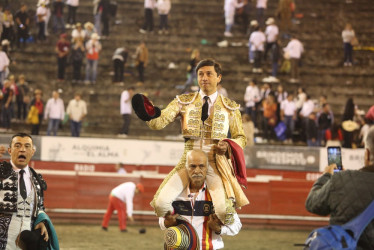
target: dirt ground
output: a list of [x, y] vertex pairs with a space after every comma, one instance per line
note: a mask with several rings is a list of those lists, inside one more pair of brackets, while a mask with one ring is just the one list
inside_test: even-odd
[[[139, 234], [138, 230], [143, 226], [135, 225], [128, 226], [128, 233], [121, 233], [116, 225], [110, 226], [107, 232], [101, 230], [100, 225], [76, 225], [56, 224], [55, 226], [58, 236], [61, 250], [99, 249], [102, 250], [128, 250], [137, 249], [144, 250], [163, 249], [163, 233], [158, 227], [152, 226], [147, 226], [145, 234]], [[302, 247], [294, 247], [294, 243], [303, 243], [308, 235], [309, 231], [300, 231], [272, 230], [242, 229], [238, 235], [233, 237], [224, 236], [225, 249], [238, 250], [250, 249], [259, 250], [275, 249], [279, 250], [300, 249]]]

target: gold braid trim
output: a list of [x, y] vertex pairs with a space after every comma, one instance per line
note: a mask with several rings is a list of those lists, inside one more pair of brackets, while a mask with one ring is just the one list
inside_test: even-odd
[[224, 95], [220, 95], [222, 102], [227, 109], [234, 111], [239, 109], [240, 108], [240, 104], [238, 104], [234, 101], [228, 98], [223, 96]]
[[179, 103], [185, 105], [190, 104], [195, 100], [198, 95], [198, 92], [195, 92], [193, 93], [178, 95], [176, 97]]

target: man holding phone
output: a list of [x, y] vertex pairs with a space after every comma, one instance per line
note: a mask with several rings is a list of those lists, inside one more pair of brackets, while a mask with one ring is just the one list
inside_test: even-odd
[[[310, 212], [320, 215], [325, 216], [330, 214], [330, 224], [334, 224], [341, 225], [351, 220], [361, 213], [374, 199], [374, 126], [368, 132], [365, 144], [365, 166], [358, 170], [348, 170], [337, 172], [333, 171], [338, 167], [335, 163], [326, 167], [324, 173], [314, 184], [310, 192], [306, 201], [306, 209]], [[357, 249], [374, 249], [374, 220], [367, 227], [360, 238]]]

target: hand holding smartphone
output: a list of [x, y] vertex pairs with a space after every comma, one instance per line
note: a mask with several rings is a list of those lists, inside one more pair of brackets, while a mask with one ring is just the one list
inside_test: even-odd
[[335, 164], [337, 165], [337, 169], [333, 171], [340, 171], [343, 169], [342, 166], [341, 148], [342, 147], [327, 147], [328, 163], [328, 165]]

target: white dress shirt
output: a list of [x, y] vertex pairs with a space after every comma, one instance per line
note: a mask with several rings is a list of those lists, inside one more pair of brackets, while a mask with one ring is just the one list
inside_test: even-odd
[[278, 33], [279, 35], [279, 30], [277, 26], [274, 24], [272, 24], [267, 26], [265, 32], [268, 44], [269, 43], [271, 43], [276, 41], [277, 39]]
[[[32, 190], [31, 175], [30, 170], [28, 165], [22, 169], [26, 171], [25, 172], [23, 175], [24, 180], [26, 188], [27, 193], [27, 197], [29, 195]], [[20, 175], [19, 173], [21, 169], [17, 168], [11, 160], [10, 162], [12, 166], [14, 171], [17, 173], [18, 177], [18, 190], [20, 190], [19, 186], [20, 182]]]
[[290, 58], [293, 59], [300, 59], [301, 55], [304, 51], [303, 45], [302, 44], [299, 40], [295, 39], [292, 39], [288, 44], [286, 48], [284, 48], [284, 51], [288, 53]]
[[283, 110], [285, 116], [293, 116], [295, 113], [296, 109], [296, 105], [294, 101], [289, 101], [286, 99], [287, 100], [283, 100], [281, 104], [281, 110]]
[[144, 8], [153, 9], [156, 7], [156, 1], [154, 0], [145, 0], [144, 3]]
[[[218, 92], [216, 90], [216, 92], [209, 96], [207, 97], [209, 97], [208, 102], [209, 106], [208, 111], [208, 117], [211, 114], [213, 106], [218, 96]], [[201, 99], [204, 105], [204, 98], [206, 95], [201, 89], [199, 92]]]
[[132, 112], [131, 101], [129, 92], [126, 90], [122, 92], [120, 102], [120, 112], [122, 115], [125, 114], [131, 114]]
[[256, 8], [265, 8], [266, 10], [267, 6], [267, 0], [257, 0]]
[[70, 119], [76, 122], [80, 122], [85, 115], [87, 114], [87, 109], [86, 102], [82, 100], [77, 101], [76, 99], [72, 99], [69, 103], [67, 108], [66, 113], [72, 118]]
[[58, 119], [63, 120], [64, 118], [65, 113], [64, 110], [64, 104], [62, 99], [60, 98], [56, 99], [52, 98], [50, 98], [47, 102], [45, 110], [45, 119]]
[[314, 109], [314, 102], [311, 100], [307, 100], [303, 105], [301, 110], [300, 113], [303, 117], [307, 117], [311, 114]]
[[251, 51], [264, 51], [264, 44], [266, 40], [265, 34], [263, 32], [259, 31], [253, 31], [251, 35], [249, 41], [249, 42], [251, 45]]
[[136, 187], [135, 183], [131, 182], [126, 182], [122, 184], [121, 184], [113, 189], [111, 192], [111, 195], [114, 196], [122, 201], [126, 203], [126, 211], [128, 216], [131, 217], [132, 217], [133, 211], [133, 200], [135, 193]]
[[256, 102], [258, 102], [260, 99], [260, 92], [257, 86], [247, 86], [246, 89], [244, 97], [245, 105], [247, 107], [254, 107]]

